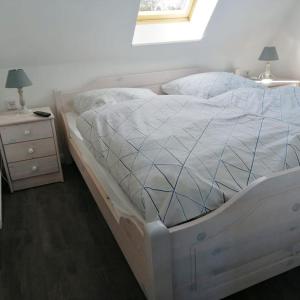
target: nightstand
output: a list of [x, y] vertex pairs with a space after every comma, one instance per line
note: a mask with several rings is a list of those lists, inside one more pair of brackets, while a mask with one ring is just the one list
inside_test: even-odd
[[256, 82], [261, 84], [267, 87], [272, 88], [283, 86], [287, 86], [298, 87], [300, 86], [300, 81], [296, 80], [286, 80], [282, 79], [266, 80], [258, 80], [254, 79]]
[[32, 113], [8, 112], [0, 114], [0, 150], [7, 179], [11, 192], [19, 190], [56, 182], [63, 182], [63, 177], [58, 147], [54, 120], [54, 116], [49, 107], [44, 107], [36, 109], [51, 113], [51, 116], [47, 118], [39, 117]]

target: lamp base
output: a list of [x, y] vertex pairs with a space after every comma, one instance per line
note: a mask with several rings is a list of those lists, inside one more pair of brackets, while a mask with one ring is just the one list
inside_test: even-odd
[[271, 72], [271, 65], [269, 61], [266, 65], [266, 67], [265, 72], [261, 73], [258, 77], [259, 80], [272, 80], [276, 78]]
[[18, 110], [19, 115], [20, 114], [31, 114], [32, 112], [32, 110], [27, 108], [26, 106], [21, 108]]
[[271, 80], [276, 79], [276, 76], [271, 73], [268, 73], [264, 72], [262, 73], [258, 76], [259, 81], [260, 80]]
[[21, 106], [20, 113], [24, 113], [24, 114], [28, 113], [32, 113], [32, 111], [27, 108], [26, 105], [23, 95], [23, 90], [22, 88], [18, 88], [19, 99], [20, 105]]

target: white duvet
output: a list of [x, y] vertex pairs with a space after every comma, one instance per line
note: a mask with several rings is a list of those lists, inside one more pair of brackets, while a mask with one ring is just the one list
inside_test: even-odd
[[299, 136], [300, 129], [296, 124], [280, 121], [289, 117], [277, 118], [279, 114], [272, 115], [273, 107], [260, 111], [251, 111], [241, 105], [237, 108], [232, 100], [233, 95], [229, 93], [222, 100], [211, 98], [207, 104], [191, 96], [158, 96], [147, 99], [125, 101], [116, 105], [108, 104], [81, 114], [77, 121], [77, 126], [94, 156], [112, 175], [147, 222], [160, 219], [169, 227], [206, 214], [216, 209], [238, 192], [258, 178], [282, 170], [299, 166], [300, 144]]
[[259, 115], [284, 121], [293, 124], [300, 125], [300, 88], [292, 87], [281, 87], [272, 89], [250, 88], [241, 88], [232, 90], [207, 100], [210, 104], [228, 108], [239, 108], [245, 112]]

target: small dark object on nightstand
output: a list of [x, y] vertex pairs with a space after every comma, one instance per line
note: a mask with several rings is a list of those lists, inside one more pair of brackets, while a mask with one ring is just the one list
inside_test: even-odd
[[44, 117], [49, 117], [51, 114], [47, 112], [39, 111], [34, 111], [33, 113], [39, 116]]

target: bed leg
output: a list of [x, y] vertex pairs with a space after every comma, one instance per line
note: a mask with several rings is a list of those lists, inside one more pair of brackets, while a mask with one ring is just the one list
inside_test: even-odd
[[146, 287], [147, 298], [153, 300], [173, 300], [172, 268], [172, 260], [171, 243], [170, 234], [168, 230], [159, 220], [155, 222], [149, 223], [146, 226], [146, 251], [150, 281], [147, 288]]

